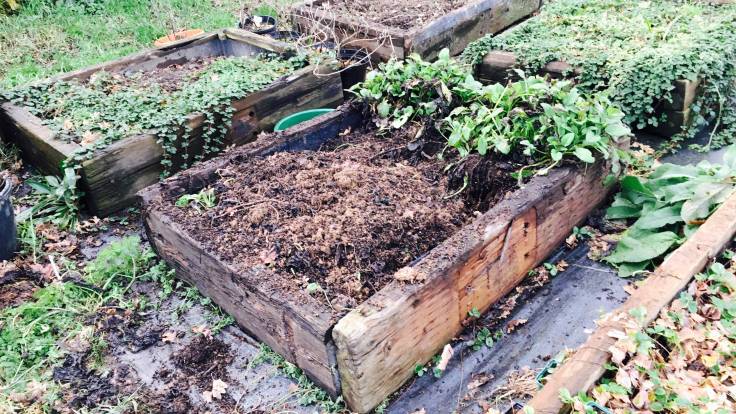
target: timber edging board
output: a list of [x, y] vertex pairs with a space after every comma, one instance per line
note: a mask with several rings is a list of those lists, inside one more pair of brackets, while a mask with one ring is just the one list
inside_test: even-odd
[[609, 350], [617, 341], [608, 333], [625, 330], [623, 324], [632, 309], [645, 308], [644, 318], [640, 325], [647, 327], [658, 317], [660, 312], [690, 283], [691, 279], [724, 250], [736, 234], [736, 193], [733, 193], [685, 243], [668, 256], [664, 261], [629, 298], [626, 302], [607, 317], [591, 335], [575, 354], [552, 374], [545, 385], [533, 398], [529, 404], [537, 414], [556, 414], [563, 412], [564, 406], [559, 397], [560, 389], [567, 389], [573, 396], [579, 392], [586, 392], [597, 383], [606, 370], [605, 365], [610, 361], [611, 355]]
[[597, 205], [605, 199], [611, 188], [602, 184], [609, 170], [603, 162], [584, 168], [562, 167], [553, 170], [546, 176], [538, 176], [465, 226], [416, 262], [400, 271], [413, 276], [419, 283], [408, 283], [395, 280], [336, 322], [310, 300], [308, 294], [285, 296], [268, 288], [270, 274], [267, 269], [254, 269], [250, 272], [236, 271], [206, 250], [156, 206], [165, 195], [169, 198], [198, 191], [213, 182], [229, 164], [246, 162], [249, 157], [281, 151], [298, 151], [316, 148], [345, 129], [359, 127], [364, 119], [346, 105], [336, 111], [281, 134], [264, 134], [256, 141], [150, 187], [140, 193], [148, 237], [157, 253], [175, 268], [178, 276], [192, 283], [235, 318], [242, 327], [304, 370], [307, 375], [333, 395], [342, 394], [351, 411], [367, 413], [412, 377], [414, 364], [425, 363], [462, 329], [462, 321], [471, 309], [485, 310], [519, 284], [529, 270], [541, 263]]
[[[694, 81], [683, 79], [675, 82], [671, 95], [671, 101], [663, 100], [656, 104], [655, 110], [658, 115], [666, 115], [666, 122], [655, 127], [649, 127], [646, 129], [658, 135], [668, 137], [674, 135], [682, 131], [682, 127], [688, 125], [691, 121], [692, 115], [690, 107], [700, 92], [700, 79]], [[511, 71], [517, 67], [517, 60], [514, 52], [498, 51], [490, 51], [475, 68], [476, 77], [483, 83], [506, 83], [511, 76]], [[540, 74], [549, 76], [557, 79], [573, 77], [579, 74], [579, 70], [562, 61], [551, 61], [543, 68]]]
[[[96, 151], [90, 159], [82, 163], [80, 188], [85, 194], [85, 201], [90, 211], [98, 216], [104, 216], [134, 204], [138, 191], [158, 181], [162, 170], [160, 163], [163, 151], [154, 134], [141, 134], [124, 138]], [[264, 88], [233, 102], [235, 110], [229, 132], [224, 140], [226, 145], [239, 145], [254, 140], [258, 132], [269, 129], [281, 118], [299, 110], [338, 106], [342, 101], [343, 94], [340, 75], [330, 68], [312, 65], [280, 78]], [[288, 56], [291, 52], [286, 44], [245, 31], [227, 29], [173, 45], [138, 53], [110, 62], [51, 78], [50, 81], [78, 79], [85, 80], [97, 71], [121, 72], [142, 71], [184, 62], [191, 59], [208, 56], [251, 56], [268, 52], [280, 53]], [[26, 160], [46, 174], [58, 174], [61, 162], [82, 146], [55, 139], [54, 134], [41, 120], [26, 109], [9, 103], [0, 105], [0, 126], [4, 137], [19, 146]], [[194, 113], [188, 117], [187, 124], [192, 129], [187, 161], [190, 165], [196, 154], [201, 152], [203, 143], [201, 137], [204, 121], [203, 115]], [[176, 170], [185, 160], [180, 158], [174, 160]]]
[[422, 26], [406, 30], [389, 27], [352, 16], [329, 11], [317, 7], [327, 0], [308, 0], [292, 6], [294, 24], [304, 33], [319, 33], [333, 36], [347, 48], [363, 48], [373, 53], [373, 59], [386, 61], [393, 57], [402, 59], [415, 52], [426, 59], [434, 59], [443, 48], [449, 48], [451, 55], [459, 54], [469, 43], [487, 34], [495, 34], [534, 13], [541, 5], [541, 0], [476, 0]]

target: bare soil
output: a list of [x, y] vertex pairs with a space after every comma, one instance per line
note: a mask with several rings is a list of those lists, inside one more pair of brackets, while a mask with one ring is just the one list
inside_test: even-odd
[[332, 0], [321, 2], [318, 7], [324, 10], [334, 12], [338, 15], [349, 15], [363, 21], [374, 22], [390, 27], [406, 30], [422, 26], [454, 10], [471, 3], [467, 1], [457, 0], [442, 0], [438, 1], [422, 0], [417, 0], [409, 2], [400, 2], [388, 0]]
[[[120, 89], [145, 89], [156, 85], [163, 90], [170, 93], [178, 90], [197, 79], [199, 74], [216, 61], [225, 58], [220, 56], [214, 57], [202, 57], [189, 61], [181, 63], [176, 63], [166, 66], [158, 67], [152, 70], [146, 71], [134, 71], [110, 74], [114, 80], [109, 92], [114, 92]], [[94, 75], [89, 81], [94, 81]]]
[[[464, 163], [448, 174], [445, 170], [446, 162], [430, 155], [442, 148], [436, 143], [428, 142], [421, 145], [408, 145], [402, 136], [380, 137], [372, 133], [353, 133], [327, 145], [318, 152], [278, 153], [268, 157], [258, 157], [220, 171], [220, 179], [214, 186], [218, 205], [202, 214], [191, 208], [174, 207], [175, 199], [165, 200], [163, 206], [180, 226], [222, 260], [244, 269], [269, 268], [277, 277], [269, 281], [285, 292], [304, 291], [310, 283], [317, 283], [329, 298], [334, 311], [354, 307], [390, 282], [397, 270], [408, 265], [449, 237], [472, 218], [477, 208], [486, 208], [515, 184], [506, 173], [490, 162]], [[458, 192], [465, 185], [465, 176], [484, 176], [477, 189]], [[313, 295], [319, 299], [323, 294], [318, 291]]]
[[40, 275], [33, 272], [27, 269], [22, 269], [15, 268], [0, 275], [0, 310], [9, 307], [17, 306], [31, 299], [36, 290], [40, 287], [39, 283], [41, 279]]

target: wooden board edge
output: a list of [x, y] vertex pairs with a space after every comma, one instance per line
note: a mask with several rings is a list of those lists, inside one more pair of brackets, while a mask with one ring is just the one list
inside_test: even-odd
[[593, 333], [574, 355], [552, 374], [545, 385], [528, 404], [537, 414], [556, 414], [563, 412], [565, 408], [559, 397], [560, 390], [567, 389], [573, 396], [579, 392], [586, 392], [595, 385], [605, 371], [605, 366], [611, 359], [610, 347], [614, 345], [616, 340], [608, 334], [614, 330], [623, 330], [622, 324], [631, 309], [643, 307], [646, 311], [642, 326], [648, 326], [659, 314], [689, 283], [691, 279], [719, 254], [736, 235], [736, 192], [727, 199], [685, 243], [668, 256], [649, 278], [616, 310]]
[[[410, 31], [406, 37], [405, 49], [410, 52], [415, 52], [426, 59], [434, 59], [442, 47], [449, 47], [451, 55], [459, 54], [469, 43], [487, 34], [495, 34], [530, 16], [541, 7], [541, 0], [524, 0], [511, 2], [502, 0], [484, 0], [477, 2], [473, 2]], [[466, 36], [466, 34], [474, 31], [478, 33]], [[496, 12], [497, 8], [501, 12]]]
[[[412, 269], [423, 284], [410, 284], [394, 281], [339, 321], [331, 333], [338, 349], [337, 355], [344, 399], [353, 411], [368, 412], [411, 377], [413, 364], [426, 362], [461, 329], [461, 321], [471, 307], [486, 309], [519, 283], [531, 268], [539, 264], [595, 206], [604, 200], [611, 189], [601, 186], [607, 170], [600, 163], [597, 167], [574, 171], [564, 168], [553, 170], [548, 177], [537, 177], [522, 190], [516, 192], [432, 251]], [[555, 214], [560, 203], [567, 205], [569, 199], [576, 200], [578, 210], [574, 215], [569, 211]], [[537, 239], [536, 233], [545, 234], [545, 239]], [[467, 290], [478, 290], [470, 295]]]

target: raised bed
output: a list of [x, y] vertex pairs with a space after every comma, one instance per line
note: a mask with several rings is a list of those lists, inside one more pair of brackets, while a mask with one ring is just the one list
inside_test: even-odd
[[[433, 59], [443, 48], [448, 48], [453, 55], [460, 53], [468, 43], [487, 34], [494, 34], [504, 29], [535, 12], [541, 5], [541, 0], [485, 0], [475, 1], [450, 11], [446, 14], [414, 27], [403, 28], [398, 25], [390, 26], [373, 21], [369, 18], [356, 16], [349, 9], [360, 6], [346, 1], [348, 11], [325, 8], [325, 4], [335, 4], [324, 0], [309, 0], [293, 6], [294, 23], [302, 32], [336, 38], [339, 42], [349, 47], [366, 49], [370, 51], [374, 60], [387, 60], [393, 57], [402, 59], [415, 52], [425, 59]], [[419, 20], [412, 10], [403, 3], [391, 3], [396, 5], [396, 15], [405, 14], [412, 20]], [[437, 3], [425, 2], [433, 9], [440, 7]]]
[[320, 298], [319, 293], [310, 295], [304, 289], [286, 294], [272, 285], [280, 278], [266, 265], [253, 266], [246, 270], [205, 247], [202, 240], [171, 215], [171, 201], [215, 184], [228, 168], [255, 162], [262, 157], [281, 151], [313, 150], [343, 134], [347, 128], [358, 129], [363, 121], [362, 116], [347, 106], [295, 128], [285, 133], [267, 134], [255, 142], [179, 174], [141, 192], [146, 227], [150, 241], [159, 255], [176, 269], [178, 276], [192, 283], [234, 317], [241, 326], [306, 372], [308, 376], [332, 395], [342, 395], [351, 410], [365, 414], [412, 377], [414, 364], [426, 362], [462, 329], [462, 322], [473, 307], [483, 311], [514, 288], [532, 268], [541, 263], [598, 204], [605, 199], [610, 189], [601, 184], [610, 169], [601, 163], [584, 168], [563, 167], [552, 170], [547, 176], [537, 176], [483, 212], [468, 218], [464, 225], [396, 273], [387, 283], [364, 301], [338, 317]]
[[[80, 187], [85, 194], [86, 205], [95, 215], [106, 215], [134, 204], [136, 192], [158, 181], [162, 170], [160, 163], [164, 151], [153, 134], [141, 134], [127, 137], [94, 152], [92, 156], [82, 163]], [[343, 94], [340, 75], [331, 68], [308, 66], [287, 76], [278, 79], [265, 88], [233, 102], [235, 112], [224, 145], [239, 145], [252, 141], [260, 131], [269, 129], [281, 118], [298, 110], [325, 107], [335, 107], [342, 102]], [[78, 79], [83, 82], [99, 71], [121, 73], [144, 72], [207, 57], [252, 56], [263, 53], [279, 53], [287, 56], [291, 53], [285, 44], [241, 30], [224, 30], [160, 49], [155, 49], [128, 56], [121, 59], [60, 76], [50, 81]], [[0, 108], [0, 126], [3, 136], [20, 147], [25, 159], [44, 173], [57, 175], [61, 163], [82, 147], [78, 143], [56, 139], [54, 132], [44, 125], [43, 121], [25, 108], [4, 102]], [[184, 124], [193, 131], [190, 135], [189, 154], [192, 157], [202, 150], [202, 134], [204, 118], [200, 113], [192, 113]], [[173, 170], [182, 164], [183, 160], [174, 160]]]
[[[683, 126], [689, 125], [692, 117], [691, 106], [699, 92], [700, 80], [693, 81], [685, 79], [674, 82], [674, 88], [671, 92], [671, 101], [662, 100], [655, 105], [657, 115], [666, 115], [666, 122], [648, 130], [662, 136], [670, 136], [682, 131]], [[516, 57], [513, 52], [493, 51], [488, 53], [476, 67], [476, 77], [483, 83], [499, 82], [506, 83], [513, 74], [512, 70], [518, 67]], [[552, 61], [543, 68], [540, 74], [559, 79], [568, 77], [573, 78], [579, 71], [567, 63], [560, 61]]]

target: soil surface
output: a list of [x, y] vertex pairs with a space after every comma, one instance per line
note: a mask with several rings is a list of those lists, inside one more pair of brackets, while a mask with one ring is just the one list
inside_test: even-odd
[[374, 22], [390, 27], [406, 30], [422, 26], [454, 10], [473, 2], [458, 0], [442, 0], [438, 1], [420, 0], [409, 2], [399, 2], [387, 0], [332, 0], [322, 2], [318, 7], [324, 10], [334, 12], [338, 15], [347, 15], [357, 18], [362, 21]]
[[[151, 70], [143, 71], [135, 71], [131, 70], [119, 73], [104, 73], [111, 76], [113, 80], [111, 84], [109, 92], [114, 92], [120, 89], [145, 89], [157, 85], [163, 90], [170, 93], [179, 90], [185, 85], [190, 83], [197, 79], [199, 74], [216, 61], [225, 58], [220, 56], [213, 57], [202, 57], [182, 63], [176, 63], [166, 66], [162, 66]], [[93, 75], [90, 79], [90, 82], [94, 82], [97, 76]]]
[[[444, 172], [447, 163], [427, 154], [439, 149], [434, 144], [408, 145], [402, 136], [379, 137], [372, 133], [354, 133], [329, 144], [318, 152], [280, 153], [225, 168], [219, 172], [221, 179], [213, 186], [218, 204], [202, 215], [190, 207], [174, 207], [175, 199], [164, 200], [163, 208], [210, 252], [242, 269], [269, 268], [279, 277], [269, 282], [286, 293], [311, 290], [314, 297], [328, 296], [333, 310], [354, 307], [390, 282], [397, 270], [408, 265], [449, 237], [474, 216], [474, 212], [480, 204], [487, 206], [515, 183], [505, 174], [495, 174], [506, 178], [496, 187], [494, 180], [478, 180], [480, 189], [466, 188], [461, 194], [457, 189], [465, 185], [464, 175], [494, 176], [488, 163], [464, 163], [461, 167], [472, 166], [474, 171], [459, 170]], [[463, 195], [485, 196], [485, 202], [463, 199]]]

